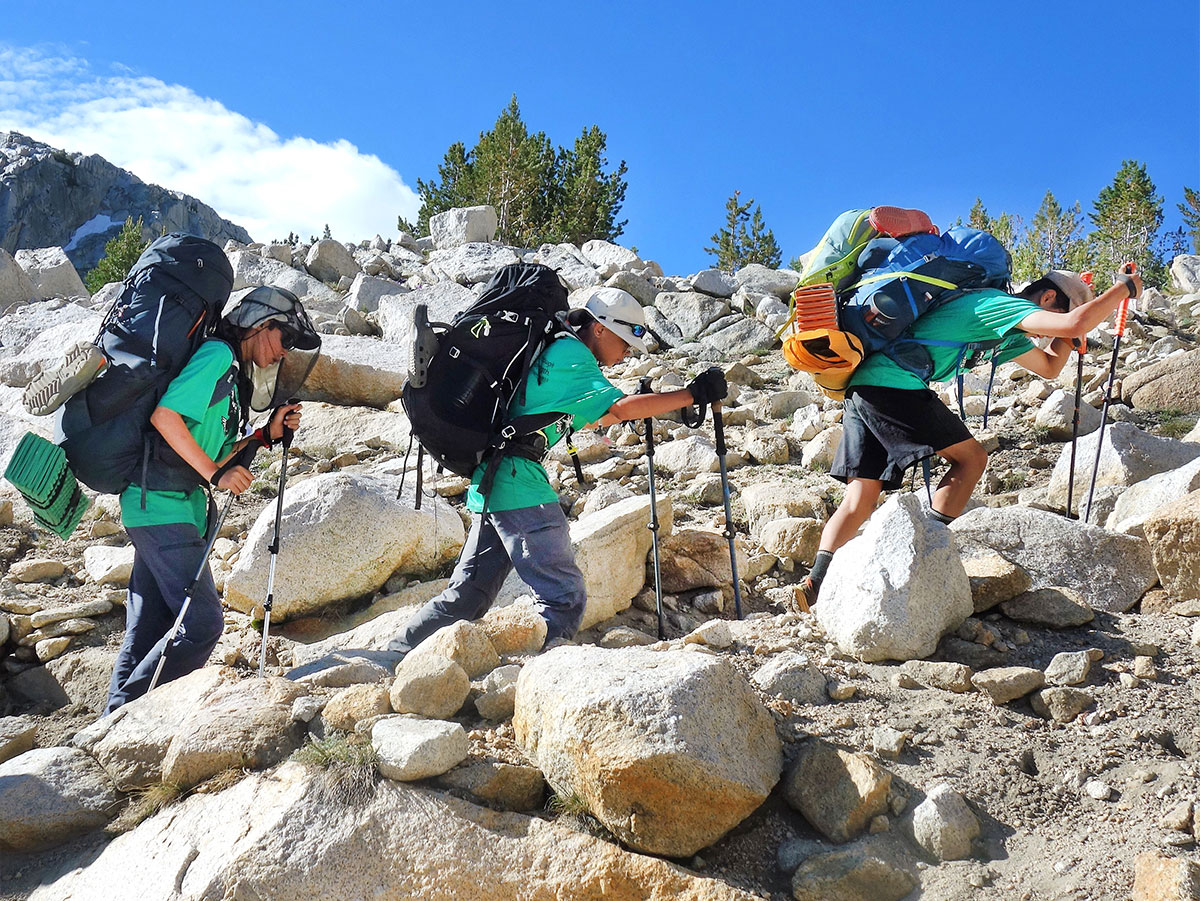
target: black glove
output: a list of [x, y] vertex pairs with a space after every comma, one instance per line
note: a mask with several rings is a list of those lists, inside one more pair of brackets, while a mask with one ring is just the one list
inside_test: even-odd
[[687, 386], [697, 405], [713, 404], [723, 401], [728, 392], [727, 380], [720, 368], [712, 367], [696, 376]]

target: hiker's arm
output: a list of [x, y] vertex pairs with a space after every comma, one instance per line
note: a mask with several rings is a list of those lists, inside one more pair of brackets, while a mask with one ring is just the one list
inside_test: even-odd
[[1093, 300], [1067, 313], [1061, 313], [1043, 310], [1031, 313], [1018, 323], [1018, 329], [1029, 334], [1065, 338], [1081, 338], [1104, 321], [1114, 312], [1121, 301], [1130, 295], [1130, 289], [1123, 283], [1119, 282]]
[[[219, 467], [200, 447], [188, 429], [181, 415], [170, 408], [159, 406], [152, 413], [150, 422], [174, 451], [208, 482]], [[234, 467], [224, 474], [218, 487], [239, 494], [250, 486], [252, 479], [249, 470], [239, 466]], [[234, 452], [244, 446], [245, 440], [235, 445]]]
[[616, 401], [598, 421], [597, 425], [608, 426], [624, 421], [651, 418], [661, 414], [693, 405], [695, 401], [690, 391], [685, 388], [670, 392], [628, 395]]
[[1057, 377], [1068, 361], [1072, 348], [1072, 340], [1065, 338], [1055, 337], [1045, 349], [1034, 348], [1014, 358], [1015, 362], [1030, 372], [1047, 379]]

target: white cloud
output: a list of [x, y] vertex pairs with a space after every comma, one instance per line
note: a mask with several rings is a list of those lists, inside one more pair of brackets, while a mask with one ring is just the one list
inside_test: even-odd
[[393, 168], [345, 140], [323, 143], [302, 137], [283, 138], [273, 130], [183, 86], [132, 75], [127, 67], [114, 64], [111, 74], [98, 74], [87, 61], [53, 49], [0, 47], [0, 130], [15, 130], [70, 152], [97, 153], [148, 182], [195, 196], [247, 230], [258, 240], [278, 239], [293, 230], [303, 237], [320, 234], [327, 223], [338, 238], [353, 240], [395, 232], [397, 214], [415, 221], [420, 200]]

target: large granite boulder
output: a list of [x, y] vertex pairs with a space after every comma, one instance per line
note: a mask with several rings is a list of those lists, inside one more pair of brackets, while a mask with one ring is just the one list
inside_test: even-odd
[[11, 307], [28, 303], [36, 299], [39, 295], [32, 281], [12, 256], [4, 249], [0, 247], [0, 309], [7, 309]]
[[372, 276], [365, 273], [360, 273], [355, 276], [345, 299], [346, 306], [361, 312], [372, 312], [377, 311], [381, 297], [409, 293], [409, 289], [392, 279]]
[[1200, 255], [1180, 254], [1173, 259], [1170, 266], [1170, 273], [1173, 286], [1183, 294], [1191, 294], [1200, 293]]
[[1133, 485], [1119, 496], [1105, 526], [1109, 530], [1137, 536], [1143, 534], [1143, 525], [1158, 509], [1200, 488], [1200, 456], [1181, 467], [1148, 478]]
[[1152, 552], [1154, 565], [1163, 586], [1172, 597], [1186, 599], [1200, 598], [1200, 491], [1194, 491], [1176, 501], [1159, 508], [1144, 523], [1145, 536]]
[[429, 221], [430, 235], [436, 248], [447, 249], [470, 243], [486, 243], [494, 240], [499, 222], [496, 209], [488, 204], [470, 207], [456, 208], [431, 216]]
[[993, 551], [1029, 572], [1034, 589], [1058, 586], [1073, 589], [1096, 611], [1121, 612], [1131, 608], [1157, 580], [1149, 548], [1143, 540], [1083, 524], [1049, 511], [1014, 506], [999, 509], [980, 507], [961, 515], [950, 527], [966, 556]]
[[0, 330], [0, 383], [21, 388], [43, 371], [57, 366], [68, 348], [81, 341], [89, 342], [95, 338], [102, 319], [101, 315], [74, 303], [64, 303], [60, 299], [27, 305], [5, 317]]
[[697, 292], [664, 292], [657, 295], [654, 307], [676, 325], [684, 341], [697, 339], [710, 325], [730, 313], [730, 308], [728, 302]]
[[[378, 590], [394, 572], [428, 573], [455, 559], [466, 538], [461, 517], [441, 498], [424, 498], [421, 510], [415, 510], [415, 479], [406, 480], [403, 496], [398, 498], [399, 477], [378, 472], [344, 471], [311, 477], [287, 488], [280, 529], [280, 549], [275, 576], [273, 615], [280, 620], [312, 613], [335, 601], [364, 596]], [[225, 584], [225, 603], [244, 612], [252, 611], [266, 596], [275, 513], [274, 503], [263, 508], [245, 541], [240, 555]]]
[[513, 250], [505, 246], [486, 243], [472, 242], [445, 249], [433, 250], [429, 256], [429, 268], [441, 278], [466, 286], [485, 282], [503, 267], [520, 261]]
[[323, 337], [321, 352], [301, 392], [301, 399], [319, 400], [346, 406], [383, 407], [399, 397], [407, 374], [409, 348], [405, 346], [365, 337], [327, 335]]
[[400, 451], [407, 449], [411, 429], [407, 417], [401, 413], [362, 407], [339, 406], [308, 400], [304, 404], [302, 422], [294, 437], [293, 449], [304, 451], [312, 455], [332, 457], [361, 445], [390, 448]]
[[76, 748], [56, 747], [31, 750], [0, 764], [0, 850], [8, 852], [33, 852], [53, 847], [80, 835], [103, 827], [119, 809], [119, 797], [111, 779], [91, 756]]
[[559, 795], [576, 795], [606, 828], [635, 850], [675, 857], [690, 855], [720, 838], [758, 807], [776, 784], [782, 767], [781, 747], [771, 716], [736, 668], [712, 655], [687, 651], [655, 651], [643, 648], [611, 649], [562, 647], [526, 663], [519, 679], [513, 723], [517, 740]]
[[15, 257], [17, 263], [29, 278], [32, 283], [37, 296], [41, 298], [51, 298], [56, 297], [89, 299], [90, 294], [74, 266], [61, 247], [47, 247], [38, 249], [26, 249], [18, 250]]
[[648, 856], [626, 852], [613, 844], [535, 817], [492, 811], [442, 793], [382, 779], [358, 806], [331, 804], [320, 773], [289, 762], [271, 774], [253, 774], [220, 794], [194, 794], [109, 843], [87, 865], [33, 891], [29, 901], [109, 901], [116, 898], [160, 898], [168, 886], [174, 898], [273, 898], [300, 901], [361, 898], [389, 901], [417, 898], [469, 898], [475, 901], [551, 901], [558, 898], [678, 899], [682, 901], [752, 901], [753, 895]]
[[318, 312], [330, 316], [337, 315], [344, 303], [338, 293], [318, 279], [279, 261], [266, 258], [246, 250], [238, 250], [228, 255], [235, 274], [233, 291], [257, 285], [271, 285], [288, 290], [297, 295], [309, 313]]
[[871, 517], [864, 531], [836, 553], [822, 588], [821, 602], [815, 607], [818, 620], [843, 652], [871, 661], [887, 659], [908, 660], [932, 655], [941, 637], [959, 626], [973, 611], [971, 588], [954, 539], [945, 526], [927, 517], [915, 495], [905, 494], [893, 498]]
[[419, 304], [426, 304], [430, 321], [448, 323], [459, 313], [474, 302], [475, 296], [470, 289], [449, 280], [418, 289], [403, 295], [387, 295], [380, 298], [377, 316], [384, 340], [404, 344], [411, 340], [411, 329], [412, 311]]
[[1158, 362], [1135, 372], [1123, 379], [1121, 391], [1122, 398], [1137, 409], [1156, 410], [1173, 410], [1187, 412], [1200, 412], [1200, 350], [1193, 351]]
[[306, 257], [305, 266], [311, 275], [325, 283], [335, 285], [343, 278], [354, 279], [361, 270], [352, 253], [341, 242], [331, 239], [323, 239], [314, 243], [310, 248]]
[[[1200, 445], [1153, 436], [1128, 423], [1110, 421], [1103, 434], [1103, 442], [1096, 478], [1097, 493], [1107, 487], [1126, 488], [1153, 475], [1178, 468], [1200, 456]], [[1101, 433], [1097, 431], [1079, 439], [1077, 447], [1072, 509], [1079, 510], [1086, 501]], [[1065, 508], [1070, 467], [1070, 444], [1064, 446], [1052, 472], [1047, 494], [1048, 503], [1057, 508]]]

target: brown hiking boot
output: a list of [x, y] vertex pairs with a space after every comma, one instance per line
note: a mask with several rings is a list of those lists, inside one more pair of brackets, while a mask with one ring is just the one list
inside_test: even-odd
[[24, 390], [22, 400], [27, 411], [33, 416], [43, 416], [54, 412], [72, 396], [88, 385], [106, 364], [107, 360], [99, 348], [90, 342], [81, 341], [69, 349], [57, 368], [45, 370], [28, 383]]
[[805, 577], [794, 589], [793, 604], [795, 612], [804, 613], [811, 612], [811, 607], [817, 603], [817, 590], [809, 577]]

